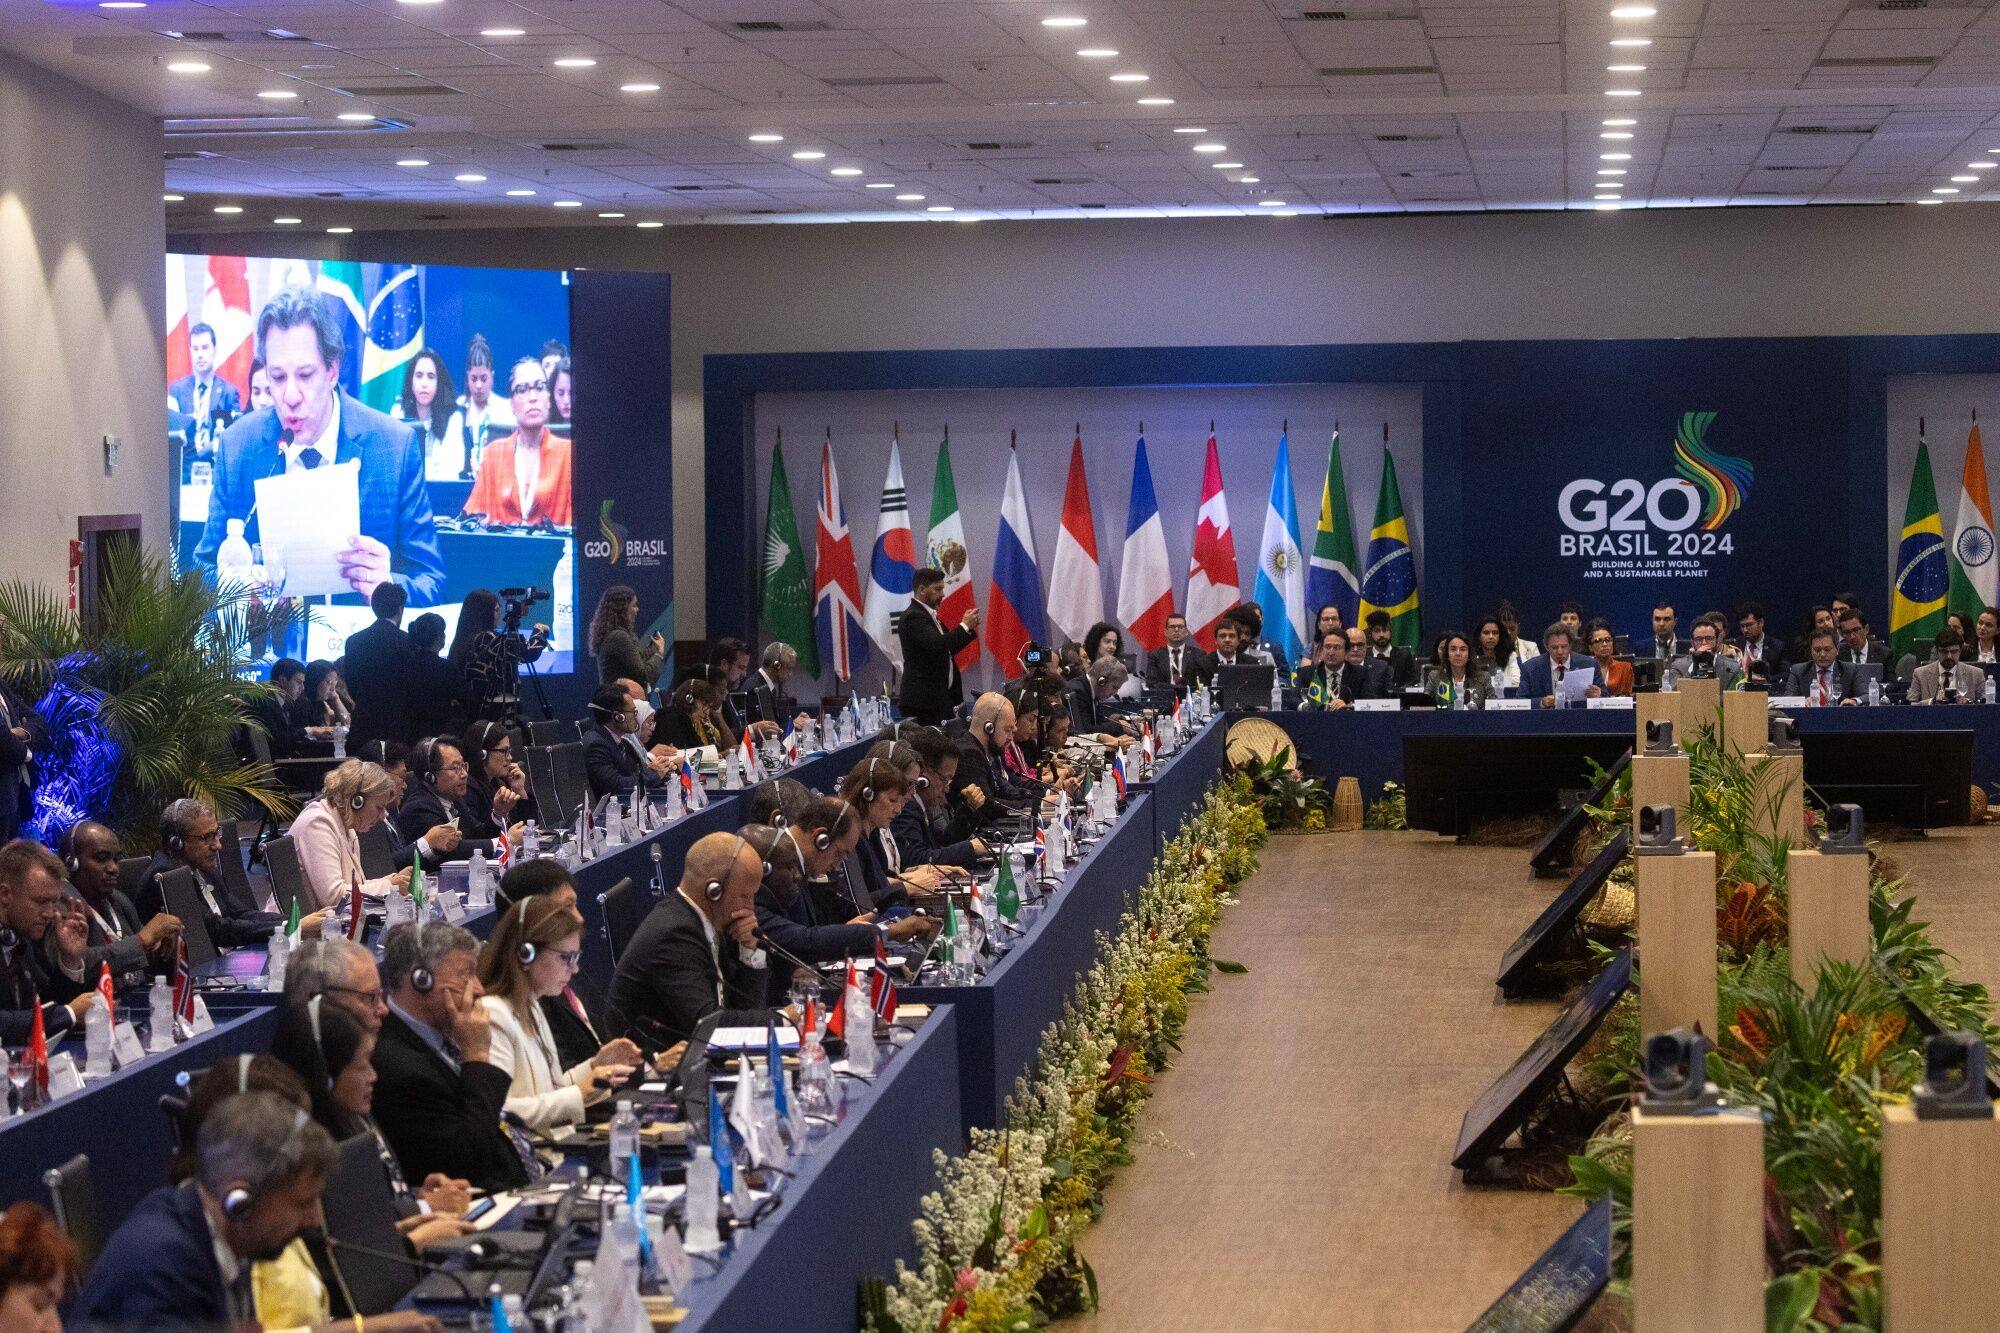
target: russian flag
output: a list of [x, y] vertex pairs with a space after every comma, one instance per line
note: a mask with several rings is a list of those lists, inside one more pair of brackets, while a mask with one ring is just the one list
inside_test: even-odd
[[988, 600], [986, 644], [1007, 679], [1016, 679], [1024, 672], [1020, 657], [1029, 643], [1043, 640], [1046, 630], [1044, 604], [1027, 504], [1018, 466], [1018, 454], [1010, 448], [1010, 459], [996, 540], [993, 572]]
[[1127, 782], [1122, 754], [1114, 754], [1111, 765], [1111, 771], [1118, 799], [1123, 800], [1127, 794]]
[[912, 599], [915, 556], [898, 442], [894, 437], [882, 494], [878, 530], [871, 556], [870, 580], [867, 592], [865, 627], [870, 638], [899, 669], [902, 665], [898, 621]]
[[1122, 549], [1117, 614], [1141, 649], [1147, 651], [1166, 646], [1165, 623], [1174, 608], [1169, 559], [1143, 435], [1136, 444], [1124, 545]]
[[815, 633], [820, 656], [838, 680], [845, 681], [868, 662], [869, 652], [862, 621], [858, 572], [828, 435], [822, 450], [822, 485], [817, 517], [815, 580]]
[[1061, 522], [1054, 555], [1048, 607], [1048, 615], [1071, 641], [1081, 643], [1090, 627], [1104, 619], [1100, 566], [1079, 426], [1069, 460]]

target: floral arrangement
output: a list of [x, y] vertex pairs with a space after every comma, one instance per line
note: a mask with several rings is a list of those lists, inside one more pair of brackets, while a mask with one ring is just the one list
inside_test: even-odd
[[[1728, 751], [1705, 726], [1688, 745], [1692, 774], [1689, 843], [1717, 854], [1719, 1041], [1706, 1070], [1729, 1103], [1761, 1110], [1766, 1120], [1765, 1245], [1772, 1274], [1767, 1287], [1768, 1329], [1820, 1333], [1883, 1327], [1880, 1279], [1881, 1108], [1905, 1102], [1922, 1075], [1922, 1037], [1908, 1006], [1914, 1004], [1943, 1028], [1972, 1030], [1993, 1041], [1992, 1007], [1984, 988], [1957, 978], [1926, 924], [1915, 920], [1907, 883], [1876, 863], [1871, 882], [1872, 961], [1867, 967], [1827, 963], [1810, 995], [1791, 980], [1787, 925], [1787, 845], [1758, 831], [1760, 808], [1781, 795], [1770, 790], [1765, 764]], [[1637, 995], [1639, 980], [1613, 1011], [1576, 1072], [1587, 1095], [1612, 1108], [1569, 1165], [1575, 1181], [1565, 1191], [1589, 1198], [1613, 1195], [1619, 1296], [1629, 1295], [1629, 1212], [1632, 1178], [1629, 1102], [1637, 1086], [1641, 1044]]]
[[1081, 980], [1062, 1017], [1045, 1031], [1034, 1070], [1020, 1078], [1006, 1104], [1004, 1129], [973, 1131], [968, 1151], [954, 1158], [938, 1152], [939, 1190], [925, 1197], [913, 1229], [919, 1257], [914, 1265], [899, 1264], [894, 1281], [869, 1280], [860, 1293], [864, 1326], [876, 1333], [975, 1333], [1028, 1329], [1096, 1306], [1095, 1277], [1076, 1247], [1079, 1236], [1095, 1219], [1112, 1173], [1130, 1160], [1128, 1133], [1156, 1072], [1168, 1064], [1185, 1021], [1190, 995], [1207, 988], [1209, 937], [1235, 886], [1252, 873], [1269, 831], [1248, 778], [1238, 774], [1217, 785], [1167, 845], [1115, 935], [1099, 937], [1099, 960]]
[[1304, 775], [1296, 763], [1293, 748], [1281, 746], [1266, 759], [1248, 758], [1238, 770], [1249, 779], [1251, 793], [1260, 806], [1267, 827], [1275, 831], [1324, 832], [1334, 799], [1323, 778]]
[[1381, 793], [1375, 801], [1368, 806], [1363, 823], [1364, 828], [1374, 830], [1403, 830], [1409, 827], [1407, 819], [1407, 798], [1404, 789], [1395, 781], [1384, 781]]

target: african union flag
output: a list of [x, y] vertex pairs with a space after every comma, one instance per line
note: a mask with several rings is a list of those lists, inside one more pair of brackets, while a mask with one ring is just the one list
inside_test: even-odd
[[1919, 439], [1897, 554], [1891, 604], [1889, 647], [1894, 658], [1915, 651], [1917, 639], [1933, 639], [1944, 624], [1949, 578], [1947, 549], [1921, 420]]

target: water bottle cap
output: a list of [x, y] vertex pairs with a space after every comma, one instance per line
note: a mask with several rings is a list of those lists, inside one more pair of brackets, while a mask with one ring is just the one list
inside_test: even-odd
[[628, 1098], [620, 1098], [617, 1103], [617, 1109], [619, 1114], [628, 1114], [633, 1111], [634, 1103], [632, 1099]]
[[694, 1156], [698, 1159], [707, 1159], [712, 1157], [712, 1149], [710, 1145], [703, 1143], [695, 1144], [694, 1151]]
[[241, 537], [245, 530], [245, 520], [240, 518], [231, 518], [226, 521], [226, 532], [229, 537]]

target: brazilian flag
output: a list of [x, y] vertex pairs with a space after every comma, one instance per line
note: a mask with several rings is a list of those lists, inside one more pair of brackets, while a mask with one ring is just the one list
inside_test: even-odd
[[1944, 625], [1949, 577], [1947, 550], [1928, 452], [1920, 423], [1920, 435], [1897, 553], [1891, 604], [1889, 645], [1893, 660], [1915, 651], [1917, 639], [1933, 639]]
[[1362, 622], [1373, 610], [1383, 610], [1391, 617], [1392, 643], [1414, 649], [1419, 643], [1419, 598], [1409, 526], [1403, 508], [1393, 458], [1385, 445], [1382, 475], [1377, 507], [1364, 562], [1359, 611]]

